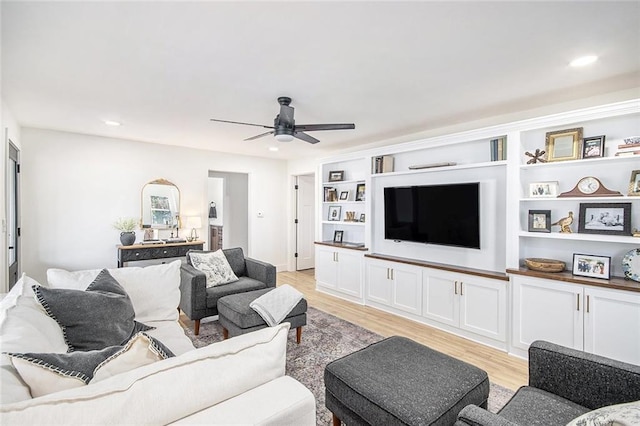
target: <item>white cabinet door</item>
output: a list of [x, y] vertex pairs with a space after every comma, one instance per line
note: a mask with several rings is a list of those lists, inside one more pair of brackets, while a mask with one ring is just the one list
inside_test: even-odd
[[572, 348], [582, 350], [583, 342], [582, 287], [556, 281], [520, 276], [512, 276], [513, 290], [513, 316], [512, 343], [514, 347], [526, 350], [533, 341], [541, 339]]
[[335, 250], [330, 247], [324, 246], [316, 246], [316, 265], [315, 272], [317, 284], [321, 286], [334, 289], [337, 285], [337, 277], [338, 271], [336, 259]]
[[392, 282], [390, 274], [391, 269], [389, 264], [385, 262], [371, 260], [367, 260], [366, 265], [366, 284], [367, 282], [366, 298], [371, 301], [390, 306], [391, 304], [392, 290]]
[[395, 264], [391, 269], [391, 278], [393, 282], [393, 294], [392, 305], [401, 310], [418, 315], [421, 314], [422, 293], [421, 276], [421, 272], [420, 268], [407, 265]]
[[422, 315], [436, 321], [457, 327], [459, 323], [459, 314], [458, 285], [452, 274], [444, 272], [432, 270], [425, 270], [423, 274], [423, 304]]
[[500, 341], [506, 341], [507, 295], [505, 281], [501, 281], [469, 276], [460, 276], [459, 286], [460, 302], [460, 328]]
[[585, 287], [585, 309], [584, 350], [590, 352], [633, 364], [640, 365], [640, 294], [615, 290]]
[[359, 298], [362, 298], [361, 279], [361, 273], [362, 255], [361, 253], [349, 250], [341, 250], [336, 251], [337, 261], [337, 289], [342, 292]]

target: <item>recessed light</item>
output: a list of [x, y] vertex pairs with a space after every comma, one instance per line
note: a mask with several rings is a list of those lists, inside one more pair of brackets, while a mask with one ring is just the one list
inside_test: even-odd
[[270, 151], [275, 152], [279, 151], [279, 148], [275, 146], [272, 146], [268, 148], [269, 150]]
[[592, 64], [593, 63], [597, 61], [598, 57], [594, 55], [587, 55], [589, 56], [585, 56], [577, 58], [570, 62], [570, 66], [575, 67], [581, 67]]
[[104, 124], [111, 126], [120, 126], [121, 124], [120, 122], [109, 120], [103, 120]]

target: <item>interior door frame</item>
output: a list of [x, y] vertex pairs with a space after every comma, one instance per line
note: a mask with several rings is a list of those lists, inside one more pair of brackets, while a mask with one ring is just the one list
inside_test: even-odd
[[[5, 246], [7, 249], [6, 259], [2, 260], [7, 264], [7, 292], [17, 282], [20, 272], [20, 207], [20, 151], [7, 135], [6, 140], [7, 157], [6, 186], [7, 193], [6, 200], [6, 235]], [[15, 261], [10, 263], [12, 249], [15, 256]], [[12, 205], [12, 195], [15, 199], [15, 205]], [[12, 162], [15, 162], [15, 166], [12, 166]]]
[[[293, 225], [293, 254], [294, 252], [293, 267], [294, 271], [310, 269], [315, 268], [315, 256], [313, 255], [314, 251], [315, 231], [316, 224], [315, 223], [315, 198], [316, 175], [313, 173], [303, 173], [301, 174], [293, 175], [294, 188], [293, 199], [293, 214], [294, 218]], [[300, 242], [300, 234], [299, 230], [300, 226], [300, 216], [298, 211], [300, 196], [299, 188], [300, 184], [300, 177], [308, 177], [311, 181], [308, 190], [311, 194], [311, 201], [312, 199], [314, 204], [312, 207], [313, 216], [310, 223], [302, 224], [309, 227], [308, 231], [310, 231], [311, 235], [310, 247], [306, 247], [310, 250], [313, 265], [311, 266], [301, 268], [298, 261], [301, 250], [299, 246]]]

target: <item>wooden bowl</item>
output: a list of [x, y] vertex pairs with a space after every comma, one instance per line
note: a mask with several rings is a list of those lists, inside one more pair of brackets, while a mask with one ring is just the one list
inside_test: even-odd
[[525, 263], [526, 267], [530, 269], [535, 271], [548, 272], [560, 272], [564, 270], [566, 265], [565, 262], [560, 261], [552, 259], [536, 258], [526, 258]]

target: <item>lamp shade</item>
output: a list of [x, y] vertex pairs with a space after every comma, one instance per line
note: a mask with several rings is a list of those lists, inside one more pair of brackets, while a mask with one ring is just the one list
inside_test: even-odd
[[187, 217], [186, 218], [186, 228], [189, 229], [198, 229], [202, 228], [202, 222], [201, 217], [197, 216], [189, 216]]
[[287, 134], [279, 134], [275, 135], [276, 140], [277, 140], [280, 142], [289, 142], [293, 140], [294, 139], [293, 135]]

